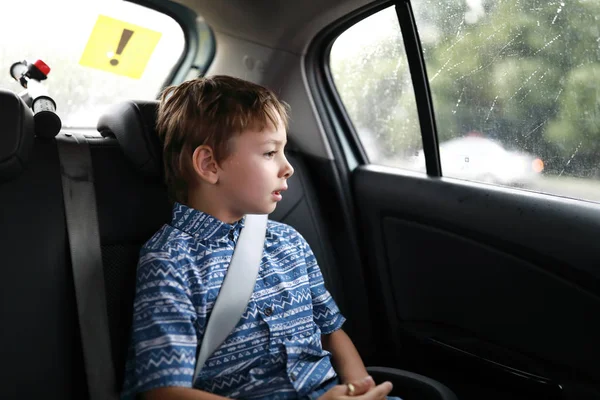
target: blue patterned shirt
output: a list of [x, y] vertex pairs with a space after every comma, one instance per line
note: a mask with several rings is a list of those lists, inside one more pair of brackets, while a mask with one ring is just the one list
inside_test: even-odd
[[192, 387], [230, 398], [258, 399], [262, 398], [279, 399], [316, 398], [337, 381], [329, 353], [322, 348], [321, 334], [329, 334], [341, 328], [345, 320], [325, 286], [316, 259], [304, 238], [290, 226], [272, 221], [268, 222], [264, 251], [254, 291], [247, 307], [234, 331], [206, 362], [197, 379], [192, 383], [196, 359], [207, 323], [229, 265], [244, 219], [232, 225], [224, 223], [206, 213], [175, 203], [171, 223], [162, 227], [142, 248], [138, 266], [131, 341], [127, 363], [123, 398], [131, 398], [136, 393], [167, 386]]

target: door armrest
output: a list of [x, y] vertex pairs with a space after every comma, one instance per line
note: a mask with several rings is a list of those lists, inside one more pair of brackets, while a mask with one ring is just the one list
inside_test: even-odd
[[458, 400], [455, 394], [447, 387], [441, 383], [428, 377], [407, 371], [393, 368], [383, 367], [368, 367], [367, 371], [378, 384], [384, 381], [389, 381], [395, 386], [391, 393], [395, 396], [399, 396], [404, 400]]

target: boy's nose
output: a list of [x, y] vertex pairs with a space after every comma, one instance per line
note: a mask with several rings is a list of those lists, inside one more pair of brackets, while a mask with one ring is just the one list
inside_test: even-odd
[[287, 159], [285, 159], [285, 164], [283, 170], [283, 177], [287, 179], [293, 175], [294, 171], [294, 169]]

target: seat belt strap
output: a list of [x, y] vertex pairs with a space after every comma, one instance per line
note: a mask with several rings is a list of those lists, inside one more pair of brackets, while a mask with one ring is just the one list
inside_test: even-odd
[[60, 161], [64, 203], [78, 314], [86, 374], [90, 400], [112, 400], [117, 398], [117, 392], [110, 340], [102, 260], [91, 155], [88, 142], [82, 134], [60, 134], [56, 137]]
[[268, 219], [268, 215], [250, 214], [246, 216], [245, 222], [238, 239], [229, 267], [214, 305], [204, 334], [196, 364], [194, 376], [195, 381], [206, 361], [227, 338], [235, 328], [247, 306], [254, 290], [263, 253]]

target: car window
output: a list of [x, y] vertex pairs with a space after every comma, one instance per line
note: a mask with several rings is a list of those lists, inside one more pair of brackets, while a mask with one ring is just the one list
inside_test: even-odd
[[[422, 45], [432, 95], [439, 140], [442, 175], [451, 177], [516, 187], [581, 199], [600, 201], [600, 82], [600, 2], [580, 0], [571, 2], [527, 0], [425, 0], [412, 3]], [[424, 155], [415, 135], [418, 127], [397, 20], [392, 9], [387, 9], [356, 24], [335, 41], [331, 54], [331, 68], [336, 88], [365, 146], [371, 162], [425, 171]]]
[[413, 3], [415, 18], [423, 41], [424, 55], [432, 93], [438, 130], [443, 175], [527, 188], [532, 190], [592, 200], [600, 200], [600, 107], [598, 101], [600, 86], [600, 29], [598, 22], [600, 15], [600, 2], [584, 1], [483, 0], [462, 1], [446, 0], [425, 0]]
[[422, 148], [422, 143], [412, 81], [403, 45], [402, 37], [394, 7], [389, 7], [362, 20], [343, 32], [334, 42], [331, 49], [329, 66], [336, 89], [371, 163], [407, 168], [415, 168], [413, 160]]
[[96, 126], [97, 119], [106, 106], [125, 99], [155, 99], [169, 75], [181, 56], [185, 46], [185, 40], [181, 26], [172, 18], [160, 12], [130, 2], [114, 0], [99, 1], [73, 0], [58, 0], [54, 1], [30, 0], [27, 5], [33, 12], [28, 12], [16, 2], [9, 2], [0, 6], [0, 37], [7, 38], [0, 49], [0, 87], [18, 92], [24, 89], [10, 77], [9, 70], [13, 63], [25, 60], [32, 63], [41, 58], [51, 69], [48, 78], [44, 83], [50, 95], [57, 104], [57, 111], [64, 127], [86, 128]]

